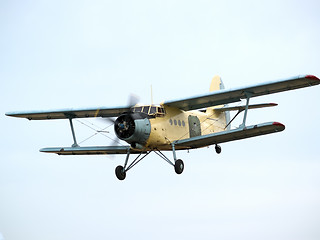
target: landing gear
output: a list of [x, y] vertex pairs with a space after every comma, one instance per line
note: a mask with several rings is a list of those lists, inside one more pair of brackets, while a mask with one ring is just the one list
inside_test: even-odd
[[126, 177], [126, 172], [130, 170], [133, 167], [147, 156], [151, 151], [143, 152], [140, 153], [131, 163], [132, 164], [128, 164], [129, 160], [130, 152], [130, 148], [129, 146], [128, 150], [124, 166], [118, 165], [115, 170], [116, 177], [120, 180], [124, 180]]
[[115, 173], [116, 177], [120, 180], [124, 180], [126, 177], [126, 172], [128, 171], [147, 156], [149, 153], [154, 152], [168, 163], [173, 166], [175, 171], [177, 174], [181, 174], [183, 172], [184, 168], [184, 164], [182, 160], [176, 158], [176, 154], [174, 144], [172, 144], [173, 157], [174, 161], [175, 162], [173, 162], [161, 152], [157, 149], [150, 150], [146, 152], [144, 152], [138, 153], [138, 156], [130, 163], [132, 164], [128, 164], [129, 160], [130, 152], [131, 148], [129, 146], [128, 149], [127, 154], [125, 162], [123, 166], [120, 165], [115, 168]]
[[215, 150], [217, 154], [220, 154], [222, 150], [220, 145], [215, 145]]
[[116, 167], [115, 172], [116, 175], [119, 180], [124, 180], [126, 177], [126, 173], [124, 169], [124, 167], [119, 165], [119, 166]]
[[175, 171], [177, 174], [181, 174], [183, 172], [184, 168], [184, 164], [182, 160], [180, 159], [176, 159], [175, 150], [173, 146], [174, 163], [166, 156], [160, 151], [159, 150], [155, 150], [154, 153], [155, 153], [164, 160], [168, 163], [173, 166]]
[[175, 171], [177, 174], [181, 174], [183, 172], [184, 168], [184, 164], [182, 160], [180, 159], [178, 159], [175, 163], [174, 165]]

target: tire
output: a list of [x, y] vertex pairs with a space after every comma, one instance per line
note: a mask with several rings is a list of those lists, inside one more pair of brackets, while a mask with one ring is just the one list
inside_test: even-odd
[[181, 174], [183, 172], [184, 168], [184, 164], [182, 160], [180, 159], [178, 159], [175, 163], [174, 169], [175, 167], [175, 171], [177, 174]]
[[120, 180], [124, 180], [126, 177], [126, 172], [124, 170], [123, 166], [120, 166], [120, 165], [116, 167], [115, 171], [116, 177]]
[[216, 145], [215, 148], [216, 153], [219, 154], [220, 154], [222, 150], [221, 147], [222, 146]]

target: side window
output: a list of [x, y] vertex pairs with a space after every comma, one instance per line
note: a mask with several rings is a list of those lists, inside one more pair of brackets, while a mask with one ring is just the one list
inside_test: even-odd
[[157, 113], [156, 111], [157, 115], [158, 116], [164, 116], [165, 115], [164, 110], [165, 109], [161, 107], [157, 107], [156, 109]]
[[170, 126], [171, 125], [175, 124], [173, 125], [177, 126], [182, 127], [180, 126], [185, 127], [186, 125], [186, 124], [184, 120], [169, 119]]

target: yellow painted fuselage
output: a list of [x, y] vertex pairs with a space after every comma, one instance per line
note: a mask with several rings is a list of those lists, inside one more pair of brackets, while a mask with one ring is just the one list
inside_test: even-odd
[[204, 111], [184, 111], [177, 108], [167, 106], [163, 106], [165, 110], [165, 115], [150, 119], [151, 129], [150, 135], [145, 145], [146, 148], [151, 149], [167, 150], [172, 148], [171, 143], [177, 140], [186, 139], [192, 137], [209, 134], [217, 132], [224, 131], [226, 126], [226, 121], [225, 114], [210, 108]]

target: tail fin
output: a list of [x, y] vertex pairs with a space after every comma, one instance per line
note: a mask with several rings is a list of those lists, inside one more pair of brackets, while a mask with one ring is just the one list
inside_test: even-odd
[[[224, 112], [219, 111], [215, 111], [215, 108], [220, 108], [225, 106], [223, 105], [218, 105], [220, 106], [216, 106], [208, 107], [206, 110], [206, 114], [210, 116], [210, 118], [214, 118], [217, 119], [218, 124], [217, 125], [218, 128], [220, 128], [220, 131], [225, 130], [225, 128], [230, 120], [230, 114], [228, 111]], [[210, 88], [210, 92], [220, 90], [225, 88], [220, 76], [215, 75], [217, 76], [214, 76], [211, 82]], [[230, 128], [230, 126], [228, 126], [228, 131]]]
[[224, 89], [224, 85], [220, 77], [221, 76], [215, 75], [217, 76], [214, 76], [211, 82], [210, 88], [210, 92], [222, 89]]

